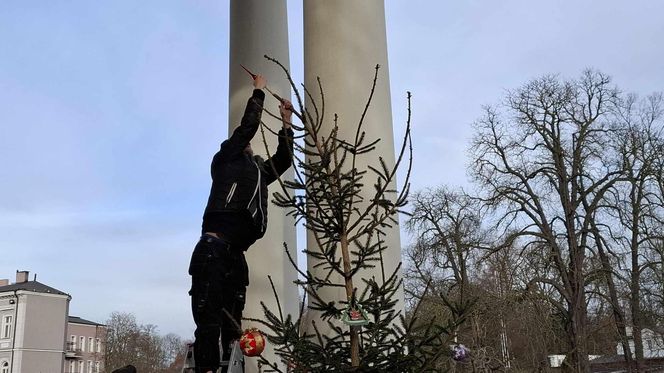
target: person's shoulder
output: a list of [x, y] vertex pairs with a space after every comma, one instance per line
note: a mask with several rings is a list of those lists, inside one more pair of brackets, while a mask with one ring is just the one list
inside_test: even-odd
[[228, 147], [227, 142], [228, 144], [228, 140], [225, 140], [220, 144], [219, 149], [214, 155], [214, 156], [215, 159], [226, 156], [225, 155], [226, 151], [225, 151]]

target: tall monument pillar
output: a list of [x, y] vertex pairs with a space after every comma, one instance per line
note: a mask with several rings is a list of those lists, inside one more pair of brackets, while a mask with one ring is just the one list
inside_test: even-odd
[[[239, 125], [246, 103], [252, 92], [251, 79], [240, 65], [242, 64], [253, 72], [266, 76], [270, 89], [282, 97], [291, 98], [291, 90], [285, 75], [276, 65], [266, 60], [263, 56], [267, 54], [289, 67], [289, 51], [286, 0], [230, 0], [229, 120], [229, 134]], [[297, 273], [289, 261], [284, 251], [283, 243], [286, 242], [294, 258], [296, 258], [296, 239], [294, 218], [285, 216], [286, 210], [276, 207], [270, 203], [268, 209], [268, 229], [264, 237], [253, 245], [246, 254], [250, 272], [250, 284], [247, 290], [247, 301], [243, 317], [264, 319], [260, 302], [264, 302], [273, 312], [278, 309], [268, 277], [273, 280], [284, 314], [298, 314], [298, 293], [293, 281], [297, 279]], [[252, 142], [252, 150], [265, 158], [266, 154], [260, 129]], [[273, 113], [278, 114], [278, 102], [268, 92], [264, 106]], [[262, 120], [275, 131], [281, 128], [281, 122], [264, 113]], [[278, 144], [277, 136], [265, 130], [265, 135], [271, 152], [275, 152]], [[256, 359], [248, 358], [246, 372], [258, 372], [255, 363]], [[282, 177], [292, 179], [293, 171], [291, 167]], [[269, 188], [270, 196], [279, 186], [276, 181]], [[252, 326], [244, 321], [243, 328]], [[265, 351], [270, 354], [269, 343]]]
[[[332, 127], [332, 113], [338, 114], [339, 138], [352, 142], [366, 101], [369, 95], [376, 64], [381, 66], [374, 96], [363, 125], [368, 142], [381, 138], [375, 151], [359, 158], [358, 168], [364, 170], [370, 164], [380, 169], [378, 157], [382, 157], [389, 167], [395, 164], [395, 155], [391, 108], [384, 0], [304, 0], [304, 66], [305, 84], [311, 92], [318, 92], [316, 78], [320, 76], [325, 96], [325, 110], [328, 118], [322, 129], [323, 133], [328, 133]], [[383, 255], [386, 276], [390, 275], [401, 261], [399, 228], [395, 226], [386, 232], [385, 241], [387, 248]], [[323, 290], [320, 295], [338, 300], [345, 299], [345, 290], [341, 288]], [[377, 267], [360, 273], [362, 277], [382, 278], [381, 269]], [[373, 180], [367, 179], [364, 200], [369, 202], [373, 191]], [[315, 274], [323, 275], [310, 261], [307, 269]], [[403, 288], [397, 295], [400, 301], [398, 307], [403, 308]], [[308, 245], [312, 246], [316, 243], [309, 236]], [[361, 281], [356, 281], [355, 286], [362, 287]]]

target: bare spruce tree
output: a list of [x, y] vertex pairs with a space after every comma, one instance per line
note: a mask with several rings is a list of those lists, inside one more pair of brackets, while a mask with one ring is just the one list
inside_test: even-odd
[[[330, 119], [325, 111], [325, 94], [320, 78], [314, 94], [308, 86], [300, 93], [286, 70], [279, 62], [265, 56], [283, 69], [295, 92], [300, 112], [295, 114], [302, 122], [302, 144], [296, 141], [294, 158], [296, 165], [295, 179], [280, 181], [281, 190], [273, 194], [273, 202], [287, 211], [303, 224], [314, 241], [303, 251], [319, 270], [315, 273], [301, 271], [299, 284], [310, 301], [303, 303], [300, 315], [283, 315], [281, 309], [271, 310], [263, 305], [266, 319], [260, 320], [269, 330], [268, 338], [275, 346], [276, 353], [290, 372], [341, 372], [345, 371], [368, 372], [415, 372], [434, 371], [434, 362], [442, 355], [448, 355], [449, 332], [461, 318], [425, 324], [419, 323], [417, 317], [406, 320], [398, 308], [396, 295], [402, 285], [399, 268], [385, 268], [383, 261], [385, 231], [397, 224], [398, 215], [407, 202], [411, 158], [410, 117], [410, 93], [408, 97], [408, 121], [395, 165], [388, 165], [381, 157], [376, 165], [361, 170], [357, 165], [360, 158], [370, 156], [381, 139], [369, 139], [362, 128], [374, 92], [379, 70], [377, 65], [372, 81], [366, 81], [369, 87], [363, 113], [355, 125], [357, 130], [353, 139], [341, 139], [338, 135], [339, 119], [335, 113]], [[397, 169], [403, 164], [407, 166], [404, 188], [395, 189]], [[261, 357], [261, 365], [269, 371], [283, 372], [280, 364]], [[343, 289], [344, 296], [339, 299], [330, 299], [323, 289]], [[382, 275], [368, 278], [364, 275], [369, 268], [379, 268]], [[317, 320], [309, 322], [305, 316], [313, 314], [324, 324], [323, 329]], [[331, 131], [323, 131], [324, 123], [332, 120]], [[373, 191], [368, 201], [362, 195], [367, 189]], [[308, 97], [308, 107], [304, 107], [302, 95]], [[459, 308], [460, 317], [465, 312]]]

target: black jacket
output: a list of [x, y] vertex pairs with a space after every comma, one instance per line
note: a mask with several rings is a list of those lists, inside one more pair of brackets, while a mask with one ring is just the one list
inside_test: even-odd
[[241, 123], [235, 130], [229, 139], [222, 143], [218, 152], [214, 155], [211, 166], [212, 186], [203, 218], [203, 232], [216, 232], [232, 243], [245, 249], [265, 234], [267, 222], [268, 185], [277, 179], [292, 164], [293, 138], [293, 131], [282, 129], [279, 133], [279, 143], [276, 153], [265, 162], [260, 156], [249, 156], [244, 150], [256, 133], [260, 122], [265, 94], [260, 90], [254, 90], [252, 96], [248, 101]]

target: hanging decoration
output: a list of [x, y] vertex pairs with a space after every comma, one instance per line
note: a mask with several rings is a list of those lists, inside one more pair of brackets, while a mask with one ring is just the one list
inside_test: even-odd
[[260, 355], [263, 351], [266, 343], [266, 339], [262, 332], [255, 328], [245, 330], [243, 334], [240, 338], [239, 344], [243, 354], [246, 356], [251, 357]]
[[456, 344], [451, 347], [452, 359], [458, 362], [462, 363], [467, 361], [470, 356], [470, 351], [467, 347], [462, 344]]
[[350, 326], [363, 326], [369, 324], [369, 318], [367, 312], [363, 309], [361, 305], [354, 302], [349, 302], [346, 307], [342, 312], [341, 321]]

